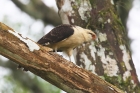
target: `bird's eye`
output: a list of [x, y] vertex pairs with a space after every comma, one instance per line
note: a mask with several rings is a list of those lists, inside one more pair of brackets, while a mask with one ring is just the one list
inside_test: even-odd
[[93, 34], [89, 32], [88, 34], [93, 35]]
[[88, 34], [90, 34], [94, 40], [96, 37], [96, 35], [92, 33], [89, 32]]

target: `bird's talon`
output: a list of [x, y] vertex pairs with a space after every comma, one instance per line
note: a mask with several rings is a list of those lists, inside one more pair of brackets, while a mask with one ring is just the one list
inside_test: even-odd
[[25, 68], [23, 68], [23, 71], [27, 72], [28, 70]]
[[23, 67], [19, 65], [18, 65], [17, 69], [21, 69]]

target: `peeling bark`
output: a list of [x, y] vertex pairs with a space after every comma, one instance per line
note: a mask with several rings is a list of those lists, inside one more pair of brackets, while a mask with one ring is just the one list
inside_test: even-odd
[[[91, 29], [96, 33], [97, 37], [96, 41], [89, 44], [80, 46], [76, 49], [74, 54], [75, 58], [76, 64], [104, 78], [108, 81], [127, 92], [130, 93], [134, 92], [137, 93], [140, 91], [139, 88], [139, 82], [137, 77], [135, 68], [133, 63], [129, 46], [129, 41], [127, 37], [127, 33], [122, 23], [115, 7], [118, 6], [112, 1], [114, 0], [81, 0], [83, 1], [77, 0], [60, 0], [64, 3], [58, 5], [60, 15], [62, 15], [61, 18], [64, 25], [65, 21], [66, 23], [71, 24], [78, 25], [82, 27]], [[65, 8], [63, 8], [67, 5], [69, 5], [69, 7]], [[57, 3], [62, 3], [57, 0], [56, 0]], [[64, 16], [65, 16], [65, 20], [64, 18], [63, 15]]]

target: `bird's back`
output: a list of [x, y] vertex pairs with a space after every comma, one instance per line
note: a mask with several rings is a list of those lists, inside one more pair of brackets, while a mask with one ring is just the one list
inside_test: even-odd
[[63, 25], [58, 26], [53, 29], [47, 34], [41, 38], [38, 42], [38, 43], [43, 45], [48, 44], [52, 44], [57, 43], [67, 38], [73, 34], [74, 32], [73, 28], [72, 30], [72, 25], [63, 24]]

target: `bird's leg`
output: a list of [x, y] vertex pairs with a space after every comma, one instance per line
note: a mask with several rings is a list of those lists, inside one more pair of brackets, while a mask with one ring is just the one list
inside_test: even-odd
[[69, 58], [69, 62], [70, 60], [72, 63], [71, 57], [73, 50], [74, 49], [68, 49], [66, 52]]
[[17, 69], [21, 69], [23, 67], [20, 65], [18, 65]]
[[57, 48], [55, 48], [55, 53], [57, 53]]
[[72, 57], [68, 56], [69, 57], [69, 61], [73, 62], [71, 60], [71, 58]]
[[[57, 55], [58, 50], [57, 52], [57, 47], [56, 49], [55, 47], [54, 51]], [[64, 57], [62, 55], [59, 56]]]

